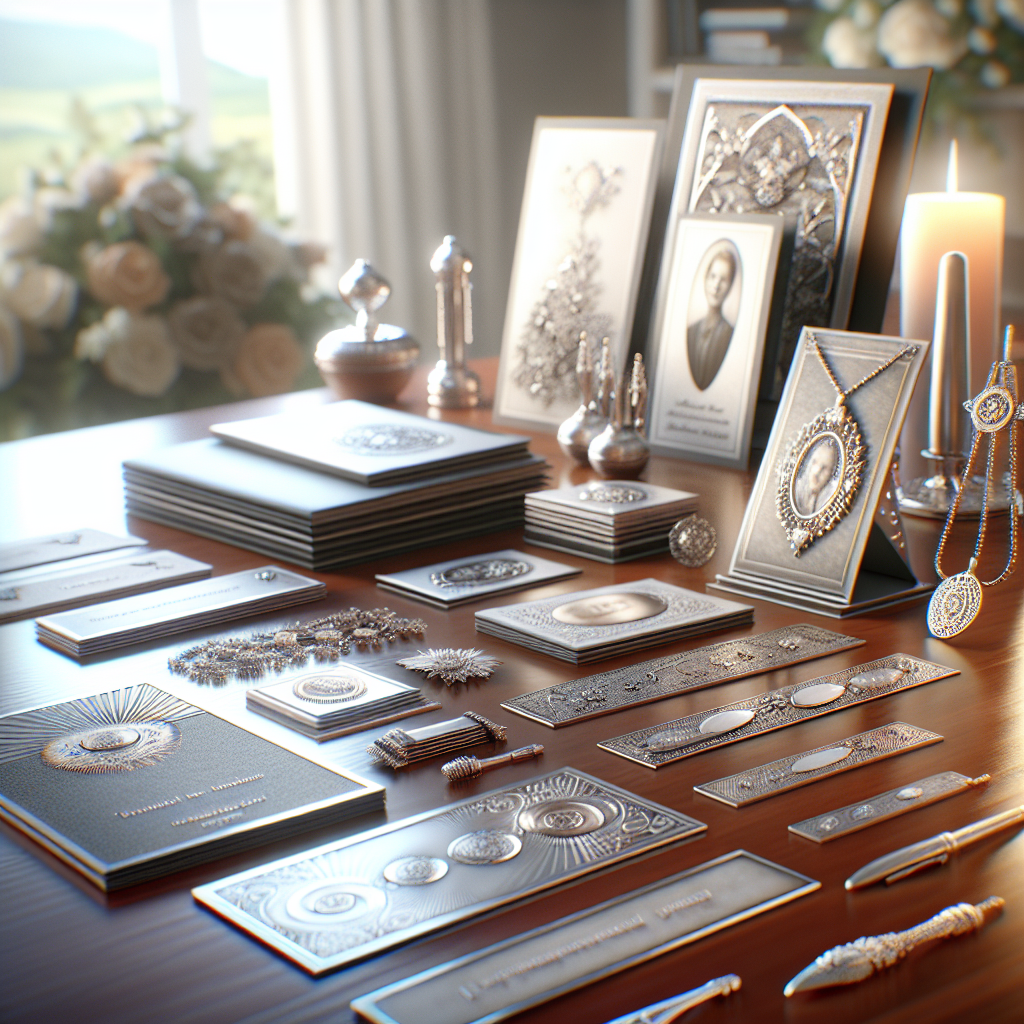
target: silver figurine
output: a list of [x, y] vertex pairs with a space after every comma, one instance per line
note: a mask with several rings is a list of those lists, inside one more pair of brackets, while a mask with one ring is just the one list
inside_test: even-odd
[[473, 342], [470, 274], [473, 262], [453, 235], [446, 235], [431, 259], [430, 266], [436, 277], [438, 340], [441, 357], [427, 378], [428, 404], [433, 407], [450, 408], [471, 408], [480, 405], [481, 387], [479, 376], [467, 368], [465, 362], [465, 346]]
[[595, 391], [595, 373], [590, 345], [585, 331], [580, 333], [576, 372], [582, 402], [577, 411], [560, 425], [557, 434], [557, 442], [564, 453], [581, 465], [588, 464], [588, 451], [590, 443], [607, 425], [608, 417], [599, 411], [597, 395]]
[[[638, 477], [646, 465], [651, 451], [644, 435], [648, 391], [642, 357], [639, 353], [634, 356], [631, 372], [625, 373], [612, 389], [611, 418], [607, 426], [591, 443], [588, 450], [588, 458], [591, 465], [599, 474], [607, 478], [630, 479]], [[606, 338], [602, 355], [602, 385], [607, 396], [609, 379], [614, 382], [614, 375], [604, 370], [608, 351]]]

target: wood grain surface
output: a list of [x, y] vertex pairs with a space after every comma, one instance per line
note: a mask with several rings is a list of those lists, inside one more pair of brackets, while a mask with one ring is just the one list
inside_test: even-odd
[[[168, 673], [167, 657], [207, 634], [192, 633], [78, 663], [36, 643], [31, 620], [0, 627], [0, 713], [5, 714], [143, 681], [154, 684], [317, 760], [347, 767], [386, 785], [388, 822], [568, 764], [707, 822], [704, 835], [436, 933], [317, 980], [192, 902], [190, 887], [384, 822], [382, 814], [222, 860], [107, 897], [13, 828], [0, 825], [0, 1020], [7, 1022], [259, 1022], [350, 1021], [350, 998], [741, 847], [822, 881], [819, 892], [521, 1015], [536, 1024], [596, 1024], [730, 972], [741, 975], [742, 991], [694, 1011], [686, 1020], [847, 1024], [851, 1022], [1020, 1021], [1024, 1015], [1024, 835], [1013, 829], [974, 846], [950, 862], [895, 885], [846, 894], [843, 879], [875, 856], [1024, 802], [1024, 646], [1022, 642], [1022, 573], [986, 592], [977, 623], [951, 643], [928, 638], [924, 603], [849, 619], [842, 623], [756, 600], [753, 626], [651, 649], [647, 658], [805, 621], [861, 637], [865, 647], [553, 730], [500, 709], [500, 702], [520, 693], [644, 658], [613, 658], [581, 669], [474, 632], [473, 604], [447, 612], [377, 589], [373, 574], [514, 546], [582, 567], [583, 576], [484, 603], [496, 605], [653, 576], [698, 591], [728, 564], [754, 475], [657, 457], [644, 474], [649, 481], [700, 493], [700, 511], [719, 531], [719, 551], [704, 569], [685, 569], [666, 555], [612, 566], [524, 545], [520, 531], [507, 531], [318, 576], [328, 585], [328, 600], [278, 616], [236, 622], [217, 635], [228, 635], [349, 607], [388, 607], [429, 623], [424, 643], [397, 643], [381, 655], [357, 655], [412, 680], [392, 662], [422, 646], [479, 646], [504, 662], [489, 681], [449, 688], [431, 681], [420, 686], [444, 708], [417, 720], [418, 725], [474, 710], [508, 726], [508, 748], [542, 742], [545, 755], [460, 785], [449, 785], [434, 762], [398, 773], [368, 763], [365, 734], [319, 745], [245, 710], [243, 683], [201, 687]], [[3, 541], [87, 526], [145, 536], [152, 545], [211, 562], [217, 575], [267, 563], [261, 555], [123, 515], [121, 459], [205, 434], [210, 423], [323, 403], [328, 393], [314, 392], [55, 435], [0, 446]], [[899, 651], [956, 668], [959, 675], [681, 761], [655, 772], [597, 749], [598, 740], [705, 710]], [[692, 786], [840, 739], [898, 719], [943, 734], [945, 741], [738, 809], [695, 795]], [[782, 986], [820, 952], [857, 937], [910, 927], [956, 901], [979, 902], [992, 894], [1006, 898], [1005, 913], [978, 935], [947, 941], [860, 985], [785, 1000]], [[944, 770], [992, 775], [992, 783], [823, 846], [788, 833], [787, 825]], [[908, 546], [918, 576], [929, 580], [940, 523], [904, 517]], [[532, 448], [552, 462], [552, 486], [586, 481], [592, 473], [569, 465], [549, 436], [536, 436]], [[1006, 517], [992, 519], [982, 576], [996, 575], [1005, 553]], [[946, 566], [964, 569], [977, 524], [958, 523]], [[488, 409], [443, 415], [445, 419], [490, 427]], [[420, 372], [403, 407], [423, 412], [424, 372]], [[478, 365], [492, 393], [495, 359]]]

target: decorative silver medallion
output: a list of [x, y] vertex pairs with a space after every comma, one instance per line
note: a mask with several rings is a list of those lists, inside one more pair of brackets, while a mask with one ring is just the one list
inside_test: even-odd
[[387, 881], [403, 886], [414, 886], [430, 884], [439, 880], [447, 874], [449, 869], [447, 862], [440, 858], [420, 855], [413, 855], [400, 858], [391, 862], [384, 868], [383, 875]]
[[159, 763], [180, 746], [182, 734], [171, 722], [153, 721], [104, 725], [69, 734], [53, 740], [44, 747], [41, 753], [44, 763], [58, 769], [90, 773], [124, 772]]
[[778, 486], [776, 498], [776, 509], [796, 558], [817, 539], [832, 529], [848, 514], [863, 481], [866, 451], [858, 425], [845, 405], [836, 405], [801, 428], [791, 443], [778, 469]]
[[1005, 427], [1015, 417], [1016, 403], [1013, 395], [1007, 387], [995, 385], [984, 389], [969, 405], [972, 422], [976, 430], [983, 433], [994, 433]]
[[706, 564], [717, 550], [717, 532], [708, 520], [695, 515], [689, 515], [675, 524], [669, 534], [669, 545], [672, 556], [683, 565], [690, 568], [698, 568]]
[[493, 829], [484, 829], [468, 833], [457, 838], [450, 843], [447, 853], [450, 858], [464, 864], [479, 865], [501, 863], [512, 859], [522, 850], [522, 842], [516, 835]]
[[469, 587], [512, 579], [530, 572], [532, 567], [527, 561], [502, 558], [492, 558], [479, 561], [460, 564], [438, 572], [431, 573], [430, 580], [433, 585], [440, 588]]
[[619, 593], [606, 593], [565, 603], [552, 609], [550, 614], [556, 620], [570, 625], [591, 626], [604, 626], [637, 621], [660, 614], [668, 609], [668, 604], [662, 599], [651, 594], [623, 592]]
[[636, 486], [618, 483], [599, 483], [595, 482], [588, 485], [580, 491], [578, 496], [580, 501], [591, 501], [610, 504], [632, 504], [646, 500], [648, 496], [647, 492]]
[[385, 423], [381, 424], [368, 424], [352, 427], [335, 439], [338, 444], [356, 454], [370, 456], [385, 456], [437, 449], [453, 442], [451, 435], [427, 428]]
[[293, 684], [292, 691], [297, 698], [314, 703], [344, 703], [355, 699], [366, 693], [368, 688], [364, 680], [354, 675], [338, 674], [318, 674], [301, 677]]
[[323, 929], [349, 929], [355, 920], [377, 912], [386, 905], [385, 893], [371, 886], [348, 880], [331, 881], [319, 879], [287, 894], [279, 892], [266, 901], [265, 908], [266, 917], [275, 925], [291, 930], [316, 931]]
[[528, 807], [518, 814], [518, 824], [527, 832], [556, 837], [567, 837], [583, 835], [600, 829], [609, 819], [617, 816], [617, 810], [611, 807], [603, 808], [595, 801], [576, 798], [551, 800]]
[[930, 600], [927, 615], [927, 625], [932, 635], [941, 639], [947, 639], [957, 635], [969, 627], [980, 611], [982, 594], [980, 582], [974, 574], [969, 570], [947, 578], [937, 587]]

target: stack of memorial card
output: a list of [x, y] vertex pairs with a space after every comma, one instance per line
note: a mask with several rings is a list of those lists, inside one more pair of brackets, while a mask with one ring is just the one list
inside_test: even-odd
[[111, 599], [146, 592], [209, 577], [213, 566], [169, 551], [146, 552], [91, 563], [85, 568], [80, 560], [74, 560], [75, 569], [63, 562], [58, 570], [54, 563], [32, 573], [7, 573], [0, 577], [0, 623], [82, 606], [101, 598]]
[[37, 638], [43, 643], [64, 653], [79, 657], [251, 615], [261, 614], [326, 597], [326, 586], [321, 582], [275, 566], [257, 568], [168, 588], [159, 592], [123, 598], [36, 619]]
[[346, 772], [320, 766], [149, 685], [145, 684], [0, 718], [0, 816], [105, 890], [119, 888], [384, 807], [384, 789]]
[[446, 561], [396, 573], [376, 574], [379, 587], [443, 608], [450, 608], [486, 598], [498, 593], [520, 590], [561, 580], [580, 574], [583, 570], [511, 549]]
[[373, 486], [421, 480], [476, 465], [483, 465], [527, 455], [527, 436], [499, 434], [428, 418], [355, 400], [344, 400], [306, 411], [281, 414], [211, 426], [211, 433], [228, 443]]
[[132, 514], [314, 569], [338, 567], [454, 540], [517, 527], [523, 522], [523, 494], [545, 484], [547, 465], [543, 459], [527, 453], [399, 484], [369, 486], [209, 439], [170, 447], [124, 463], [126, 505]]
[[65, 532], [34, 537], [0, 544], [0, 572], [7, 572], [124, 548], [146, 546], [145, 540], [131, 536], [112, 535], [95, 529], [84, 528]]
[[479, 611], [475, 615], [476, 630], [579, 665], [721, 629], [748, 624], [753, 620], [753, 607], [673, 586], [652, 578]]
[[423, 697], [417, 688], [357, 668], [347, 667], [321, 670], [246, 691], [246, 702], [249, 709], [321, 742], [428, 711], [439, 710], [442, 705]]
[[637, 481], [596, 481], [588, 483], [528, 494], [525, 499], [525, 539], [535, 544], [582, 555], [600, 561], [611, 563], [658, 554], [668, 549], [668, 533], [677, 520], [696, 511], [698, 495]]

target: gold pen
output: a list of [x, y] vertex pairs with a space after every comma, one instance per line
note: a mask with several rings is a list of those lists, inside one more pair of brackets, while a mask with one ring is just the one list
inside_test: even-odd
[[884, 879], [888, 885], [927, 867], [945, 863], [952, 853], [1001, 830], [1024, 823], [1024, 805], [1021, 806], [968, 825], [953, 832], [944, 832], [925, 840], [900, 849], [877, 859], [862, 867], [846, 880], [845, 888], [852, 891], [875, 883]]

